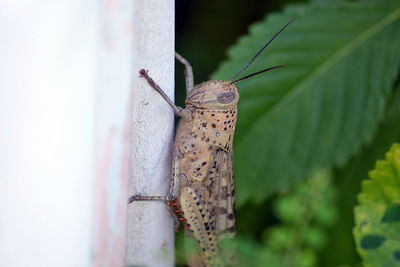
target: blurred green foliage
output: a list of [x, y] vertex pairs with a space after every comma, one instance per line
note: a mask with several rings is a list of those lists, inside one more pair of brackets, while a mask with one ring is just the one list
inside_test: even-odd
[[[332, 225], [337, 219], [337, 212], [335, 202], [336, 195], [335, 190], [332, 184], [332, 177], [327, 171], [320, 171], [311, 176], [307, 182], [301, 183], [296, 186], [289, 192], [276, 199], [273, 203], [274, 210], [280, 223], [273, 227], [266, 229], [263, 236], [265, 246], [268, 251], [278, 259], [278, 266], [286, 267], [303, 266], [316, 266], [317, 261], [317, 257], [316, 253], [324, 247], [327, 241], [326, 228]], [[265, 263], [259, 266], [267, 266]]]
[[[247, 62], [272, 34], [292, 18], [297, 20], [283, 32], [246, 73], [251, 73], [270, 66], [283, 64], [288, 67], [257, 76], [238, 84], [241, 97], [239, 104], [239, 118], [234, 150], [238, 205], [237, 215], [238, 235], [237, 242], [226, 244], [237, 251], [237, 266], [357, 266], [361, 264], [352, 233], [354, 222], [353, 211], [362, 180], [393, 143], [400, 140], [400, 85], [399, 81], [400, 51], [400, 2], [396, 0], [370, 0], [348, 1], [343, 0], [295, 1], [244, 1], [234, 0], [210, 1], [177, 1], [177, 50], [191, 62], [197, 83], [208, 79], [211, 72], [219, 66], [211, 79], [228, 79]], [[184, 95], [182, 67], [177, 63], [178, 102], [183, 106]], [[185, 265], [183, 233], [179, 233], [177, 240], [177, 263]], [[373, 244], [378, 244], [380, 240], [371, 238]], [[243, 36], [229, 49], [238, 37]]]

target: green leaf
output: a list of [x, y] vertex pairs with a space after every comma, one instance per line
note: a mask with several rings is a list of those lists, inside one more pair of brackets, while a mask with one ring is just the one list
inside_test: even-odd
[[366, 266], [400, 266], [400, 203], [400, 144], [395, 144], [386, 155], [385, 159], [377, 162], [374, 170], [369, 173], [370, 178], [362, 183], [362, 192], [358, 197], [360, 205], [355, 208], [355, 215], [356, 225], [353, 230], [358, 250]]
[[212, 76], [213, 79], [228, 79], [244, 65], [266, 41], [275, 32], [292, 18], [296, 19], [258, 59], [246, 73], [252, 73], [257, 69], [284, 64], [285, 68], [254, 77], [239, 83], [241, 98], [239, 102], [239, 117], [235, 140], [235, 174], [239, 193], [237, 197], [239, 206], [248, 200], [261, 201], [273, 192], [285, 189], [299, 179], [309, 177], [313, 170], [344, 164], [366, 142], [371, 140], [382, 117], [399, 66], [400, 52], [400, 1], [377, 1], [322, 1], [305, 4], [288, 6], [282, 13], [269, 15], [265, 20], [251, 26], [249, 35], [241, 38], [229, 51], [229, 57]]

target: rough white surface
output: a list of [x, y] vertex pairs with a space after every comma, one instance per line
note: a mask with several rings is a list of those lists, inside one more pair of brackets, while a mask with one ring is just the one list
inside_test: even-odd
[[0, 266], [20, 267], [31, 266], [90, 266], [90, 242], [94, 168], [94, 140], [93, 136], [94, 122], [94, 92], [96, 61], [96, 48], [98, 41], [96, 1], [62, 0], [37, 3], [33, 1], [5, 1], [0, 3], [0, 163]]
[[[171, 161], [170, 157], [172, 148], [174, 115], [172, 110], [160, 95], [151, 88], [143, 78], [139, 78], [139, 70], [143, 68], [149, 71], [149, 75], [157, 82], [172, 99], [174, 86], [174, 0], [148, 0], [144, 1], [136, 0], [133, 3], [134, 30], [133, 63], [133, 81], [132, 112], [133, 116], [132, 129], [132, 167], [129, 194], [156, 195], [166, 195], [170, 179]], [[133, 202], [128, 209], [128, 215], [127, 264], [142, 266], [173, 266], [173, 227], [172, 220], [166, 209], [165, 203], [157, 202]]]
[[122, 0], [118, 1], [72, 0], [46, 1], [40, 3], [30, 0], [0, 1], [0, 219], [0, 266], [66, 266], [122, 266], [126, 263], [144, 266], [173, 266], [173, 225], [164, 203], [134, 203], [129, 206], [129, 222], [126, 228], [128, 188], [129, 194], [166, 195], [170, 171], [170, 153], [173, 131], [173, 114], [171, 109], [159, 95], [150, 88], [144, 80], [139, 78], [138, 70], [144, 67], [169, 95], [173, 96], [174, 56], [174, 0]]

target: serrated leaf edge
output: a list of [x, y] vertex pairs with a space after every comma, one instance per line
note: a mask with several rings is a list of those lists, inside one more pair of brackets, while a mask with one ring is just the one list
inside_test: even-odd
[[251, 128], [256, 129], [272, 118], [279, 113], [280, 110], [284, 108], [286, 104], [290, 102], [295, 96], [299, 95], [302, 91], [307, 89], [312, 82], [321, 76], [320, 75], [328, 71], [330, 68], [332, 66], [347, 55], [366, 40], [370, 38], [377, 33], [396, 20], [400, 18], [400, 8], [386, 16], [365, 31], [361, 33], [353, 40], [342, 48], [337, 52], [328, 60], [323, 63], [307, 76], [303, 80], [300, 84], [296, 86], [280, 101], [274, 106], [270, 109], [266, 116], [261, 116], [253, 122], [248, 132], [251, 132]]

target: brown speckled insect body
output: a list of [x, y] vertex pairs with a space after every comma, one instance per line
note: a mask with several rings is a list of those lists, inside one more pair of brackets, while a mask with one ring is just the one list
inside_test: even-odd
[[175, 114], [181, 118], [176, 135], [173, 153], [172, 176], [169, 195], [165, 197], [139, 196], [132, 196], [129, 201], [142, 200], [163, 200], [168, 202], [172, 210], [181, 216], [180, 220], [185, 222], [187, 231], [198, 241], [201, 252], [200, 262], [196, 261], [191, 266], [218, 266], [222, 264], [218, 254], [218, 244], [221, 239], [234, 236], [235, 232], [234, 186], [232, 162], [232, 147], [237, 117], [237, 104], [240, 97], [235, 83], [263, 72], [281, 67], [277, 66], [260, 71], [236, 80], [234, 79], [243, 72], [283, 29], [287, 27], [293, 20], [291, 20], [267, 42], [253, 58], [229, 81], [220, 80], [204, 82], [194, 87], [192, 69], [189, 63], [177, 53], [175, 55], [178, 60], [185, 65], [185, 73], [187, 92], [186, 105], [184, 109], [176, 106], [148, 74], [144, 69], [140, 70], [140, 75], [145, 78], [152, 87], [161, 94], [174, 110]]
[[186, 110], [192, 115], [182, 119], [178, 128], [175, 143], [173, 158], [173, 178], [172, 187], [179, 192], [172, 192], [177, 198], [187, 225], [194, 237], [198, 241], [204, 256], [204, 261], [212, 260], [216, 256], [218, 248], [217, 243], [224, 233], [232, 235], [235, 231], [234, 186], [232, 164], [232, 145], [237, 116], [237, 104], [239, 96], [236, 86], [229, 81], [210, 81], [198, 85], [191, 91], [186, 100]]
[[[185, 103], [185, 109], [175, 106], [154, 81], [149, 76], [144, 69], [139, 72], [167, 101], [173, 107], [175, 114], [181, 117], [176, 135], [173, 153], [172, 176], [169, 196], [165, 199], [158, 197], [149, 197], [145, 200], [168, 200], [173, 210], [183, 216], [188, 231], [198, 242], [201, 249], [201, 260], [205, 266], [213, 266], [218, 254], [218, 242], [221, 238], [235, 235], [234, 186], [232, 164], [232, 147], [237, 115], [237, 103], [239, 99], [239, 94], [235, 85], [230, 81], [210, 81], [199, 84], [193, 88], [191, 76], [186, 77], [188, 94]], [[186, 73], [191, 73], [190, 65], [177, 53], [176, 58], [186, 65]], [[140, 199], [136, 197], [130, 201]]]

